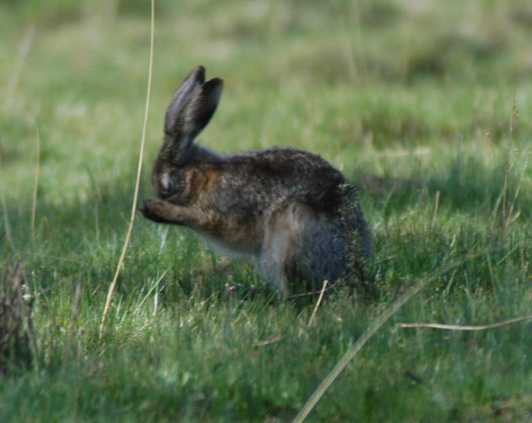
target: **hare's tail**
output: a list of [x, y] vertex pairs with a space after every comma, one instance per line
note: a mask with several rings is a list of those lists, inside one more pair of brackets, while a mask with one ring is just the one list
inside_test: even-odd
[[219, 103], [223, 88], [223, 79], [216, 78], [205, 83], [205, 67], [199, 66], [189, 74], [179, 89], [174, 95], [167, 110], [165, 120], [165, 139], [161, 153], [173, 162], [177, 167], [186, 163], [190, 155], [191, 147], [194, 140], [210, 121]]

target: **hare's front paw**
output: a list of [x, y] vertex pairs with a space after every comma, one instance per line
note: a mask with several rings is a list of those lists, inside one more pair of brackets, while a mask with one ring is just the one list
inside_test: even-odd
[[170, 205], [168, 202], [162, 200], [152, 199], [143, 200], [143, 205], [140, 210], [144, 217], [155, 222], [160, 223], [170, 223], [170, 219], [168, 217], [168, 209]]

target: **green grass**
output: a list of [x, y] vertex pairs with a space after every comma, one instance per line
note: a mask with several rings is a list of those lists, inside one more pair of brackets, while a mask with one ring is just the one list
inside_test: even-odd
[[[419, 281], [440, 274], [433, 283], [400, 310], [369, 342], [309, 415], [310, 422], [501, 422], [530, 421], [532, 405], [532, 335], [527, 321], [480, 333], [397, 328], [400, 322], [485, 324], [530, 314], [532, 298], [532, 166], [528, 164], [532, 145], [532, 95], [530, 59], [532, 8], [526, 1], [419, 2], [365, 1], [207, 1], [157, 2], [154, 76], [142, 197], [154, 196], [148, 175], [161, 140], [163, 115], [171, 94], [192, 67], [203, 63], [211, 76], [222, 76], [227, 83], [220, 109], [202, 137], [205, 144], [226, 153], [283, 144], [321, 153], [357, 184], [374, 240], [376, 252], [369, 266], [380, 294], [370, 303], [341, 289], [325, 299], [309, 327], [315, 299], [281, 303], [249, 263], [235, 261], [228, 264], [186, 231], [138, 220], [102, 339], [98, 330], [105, 300], [123, 244], [129, 220], [144, 112], [149, 46], [149, 2], [23, 1], [0, 4], [0, 265], [3, 273], [22, 259], [35, 297], [33, 316], [38, 349], [34, 367], [14, 369], [0, 380], [0, 422], [104, 421], [290, 422], [331, 368], [397, 296]], [[255, 296], [228, 293], [227, 286], [236, 283], [261, 287]], [[33, 198], [37, 170], [37, 198]]]

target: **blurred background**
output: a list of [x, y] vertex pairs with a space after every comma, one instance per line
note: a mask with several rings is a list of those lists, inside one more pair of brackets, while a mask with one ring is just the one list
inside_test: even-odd
[[[387, 159], [410, 151], [428, 159], [449, 146], [480, 140], [480, 155], [489, 159], [490, 146], [508, 135], [514, 108], [523, 119], [514, 119], [515, 141], [529, 139], [530, 132], [532, 57], [532, 5], [529, 1], [379, 0], [256, 0], [244, 2], [235, 0], [157, 0], [154, 72], [146, 163], [149, 167], [159, 146], [165, 106], [191, 67], [201, 64], [207, 67], [208, 76], [221, 76], [227, 82], [220, 110], [203, 137], [212, 148], [228, 152], [286, 144], [319, 152], [354, 178], [368, 174], [408, 177], [409, 169]], [[148, 64], [151, 4], [149, 0], [48, 0], [1, 0], [0, 7], [0, 188], [4, 199], [31, 197], [37, 160], [40, 164], [39, 195], [52, 203], [87, 200], [100, 186], [111, 185], [127, 190], [133, 185], [145, 104]]]

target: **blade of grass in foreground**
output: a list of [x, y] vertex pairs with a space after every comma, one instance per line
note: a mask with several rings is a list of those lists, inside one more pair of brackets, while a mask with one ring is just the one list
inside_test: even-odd
[[107, 315], [110, 308], [113, 294], [122, 267], [124, 263], [136, 217], [138, 199], [140, 188], [140, 183], [142, 171], [142, 166], [145, 147], [145, 143], [151, 93], [151, 87], [153, 68], [154, 36], [154, 18], [155, 0], [151, 0], [151, 13], [150, 36], [150, 48], [148, 70], [148, 75], [146, 99], [145, 113], [141, 141], [136, 182], [130, 222], [126, 238], [113, 280], [110, 284], [107, 297], [102, 316], [99, 332], [101, 338], [104, 329]]

